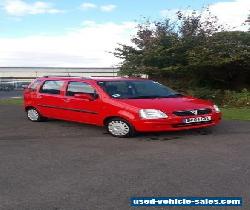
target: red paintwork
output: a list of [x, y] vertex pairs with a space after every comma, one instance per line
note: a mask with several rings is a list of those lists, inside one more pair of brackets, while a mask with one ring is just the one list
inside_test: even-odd
[[[44, 117], [73, 121], [103, 126], [106, 119], [110, 117], [120, 117], [131, 123], [137, 131], [149, 132], [150, 131], [161, 131], [180, 130], [213, 126], [219, 123], [221, 119], [221, 113], [216, 113], [213, 107], [213, 103], [209, 101], [198, 99], [191, 97], [169, 98], [147, 99], [114, 99], [107, 95], [97, 83], [98, 81], [127, 80], [142, 80], [137, 78], [89, 78], [91, 79], [75, 78], [50, 77], [48, 78], [37, 78], [42, 82], [35, 91], [30, 91], [28, 87], [24, 92], [24, 102], [25, 108], [32, 107], [36, 108]], [[208, 124], [192, 125], [181, 127], [177, 127], [174, 125], [182, 123], [182, 120], [188, 117], [182, 117], [171, 114], [174, 111], [198, 109], [201, 108], [212, 108], [212, 113], [207, 115], [212, 116], [212, 122]], [[67, 96], [65, 94], [67, 86], [67, 82], [75, 81], [88, 83], [95, 89], [99, 96], [96, 100], [86, 100], [79, 97]], [[54, 95], [39, 93], [39, 90], [45, 80], [62, 80], [65, 82], [61, 90], [60, 95]], [[168, 119], [147, 120], [139, 118], [139, 109], [158, 109], [164, 112], [168, 115]], [[88, 112], [80, 112], [75, 110], [84, 110]], [[50, 108], [39, 105], [51, 106]], [[60, 107], [60, 109], [56, 108], [51, 107]]]

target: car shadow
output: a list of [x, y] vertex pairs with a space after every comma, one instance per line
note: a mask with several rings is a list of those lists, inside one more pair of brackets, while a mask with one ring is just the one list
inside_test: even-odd
[[[170, 141], [192, 136], [214, 135], [221, 132], [220, 126], [214, 126], [216, 127], [198, 128], [188, 130], [176, 131], [154, 132], [139, 132], [133, 137], [129, 139], [134, 139], [142, 141]], [[109, 134], [111, 138], [111, 136], [106, 130], [104, 127], [95, 126], [93, 125], [76, 122], [66, 121], [54, 119], [48, 119], [47, 122], [49, 122], [53, 124], [56, 124], [61, 127], [77, 130], [87, 129], [88, 131], [98, 133], [98, 135], [104, 135], [106, 138]], [[226, 126], [221, 126], [224, 127]]]
[[136, 137], [140, 140], [153, 141], [167, 141], [179, 139], [184, 137], [185, 136], [204, 135], [209, 135], [213, 133], [213, 128], [198, 128], [194, 129], [180, 131], [176, 131], [158, 132], [138, 133], [137, 133]]

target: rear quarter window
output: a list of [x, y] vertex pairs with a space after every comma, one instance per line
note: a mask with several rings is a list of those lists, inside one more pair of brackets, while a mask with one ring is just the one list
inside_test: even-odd
[[36, 80], [30, 84], [28, 88], [33, 91], [36, 91], [39, 86], [41, 85], [42, 81], [40, 80]]

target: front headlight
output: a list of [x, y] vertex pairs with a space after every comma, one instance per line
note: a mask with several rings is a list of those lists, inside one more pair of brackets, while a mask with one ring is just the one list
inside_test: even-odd
[[166, 114], [159, 110], [153, 109], [141, 109], [139, 112], [140, 117], [144, 119], [156, 119], [167, 118], [168, 116]]
[[219, 113], [220, 111], [219, 107], [216, 105], [213, 106], [213, 107], [215, 111], [215, 112]]

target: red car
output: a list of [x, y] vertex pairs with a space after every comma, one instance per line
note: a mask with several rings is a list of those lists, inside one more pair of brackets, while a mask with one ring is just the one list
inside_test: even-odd
[[203, 100], [180, 94], [165, 86], [157, 82], [151, 80], [136, 78], [89, 78], [71, 77], [47, 76], [35, 80], [24, 90], [24, 103], [28, 118], [34, 122], [43, 120], [47, 118], [59, 119], [97, 125], [106, 127], [108, 132], [114, 136], [119, 137], [126, 137], [131, 136], [136, 132], [146, 132], [171, 131], [198, 128], [213, 126], [219, 123], [221, 119], [221, 114], [219, 108], [210, 101]]

